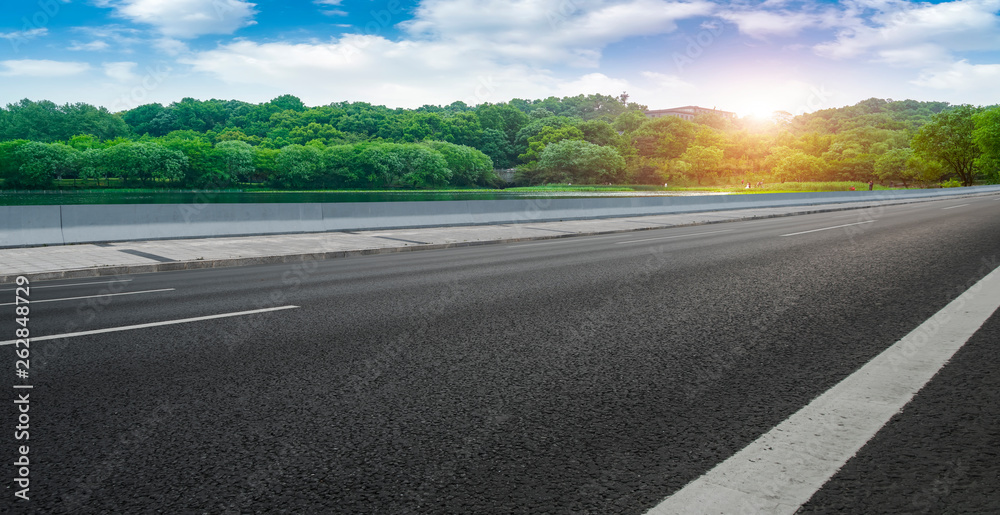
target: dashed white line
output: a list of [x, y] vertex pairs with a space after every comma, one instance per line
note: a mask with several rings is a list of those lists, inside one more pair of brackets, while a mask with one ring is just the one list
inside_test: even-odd
[[867, 221], [840, 225], [805, 231], [787, 234], [780, 235], [781, 237], [792, 236], [811, 233], [846, 227], [872, 223], [878, 220], [871, 220]]
[[1000, 306], [1000, 268], [997, 268], [921, 325], [852, 374], [741, 451], [671, 496], [650, 511], [648, 515], [744, 513], [793, 514], [805, 503], [897, 413], [911, 400], [992, 315]]
[[[31, 304], [77, 300], [105, 297], [142, 294], [170, 291], [174, 291], [174, 288], [169, 288], [165, 289], [161, 289], [143, 291], [116, 293], [106, 294], [56, 299], [32, 300]], [[15, 305], [15, 303], [7, 303], [3, 304], [0, 304], [0, 306], [8, 306]]]
[[728, 229], [726, 230], [714, 231], [679, 235], [633, 240], [618, 242], [615, 244], [626, 244], [650, 241], [655, 241], [659, 240], [672, 239], [695, 236], [715, 234], [734, 231], [732, 229]]
[[953, 206], [942, 208], [942, 210], [946, 210], [958, 208], [963, 207], [970, 205], [969, 203], [965, 204], [964, 204]]
[[[300, 306], [290, 305], [278, 307], [270, 308], [197, 317], [119, 327], [53, 335], [33, 337], [29, 339], [33, 342], [98, 334], [99, 334], [171, 325], [224, 318], [298, 308]], [[0, 341], [0, 346], [13, 344], [18, 340], [9, 340], [7, 341]]]
[[527, 246], [537, 246], [558, 243], [565, 243], [573, 241], [584, 241], [582, 240], [575, 240], [568, 237], [558, 237], [554, 238], [550, 238], [545, 240], [535, 241], [524, 243], [515, 244], [507, 246], [507, 248], [515, 248]]

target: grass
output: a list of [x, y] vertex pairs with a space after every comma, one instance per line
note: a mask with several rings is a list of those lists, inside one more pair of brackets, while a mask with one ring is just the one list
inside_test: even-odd
[[[868, 191], [868, 182], [837, 181], [835, 182], [800, 182], [766, 183], [761, 187], [753, 187], [748, 189], [741, 185], [714, 187], [709, 189], [713, 191], [726, 192], [737, 194], [772, 193], [799, 192], [822, 192], [849, 191], [852, 187], [858, 191]], [[904, 189], [901, 187], [887, 187], [875, 183], [873, 190], [883, 190]]]
[[[450, 193], [503, 191], [516, 193], [585, 192], [669, 191], [745, 194], [767, 193], [848, 191], [852, 187], [859, 191], [867, 190], [867, 182], [858, 182], [840, 181], [836, 182], [801, 182], [765, 183], [763, 187], [757, 187], [748, 189], [741, 185], [671, 186], [667, 188], [657, 185], [598, 185], [548, 184], [544, 185], [507, 187], [502, 190], [482, 187], [452, 187], [437, 189], [402, 189], [386, 188], [364, 189], [312, 190], [274, 190], [258, 184], [243, 184], [220, 190], [211, 191], [252, 193], [315, 193], [338, 192], [393, 193], [419, 192], [430, 193]], [[127, 188], [99, 186], [93, 181], [78, 180], [74, 185], [70, 180], [56, 181], [56, 190], [36, 190], [29, 193], [45, 193], [98, 192], [107, 194], [172, 193], [208, 191], [204, 190], [177, 188]], [[874, 190], [903, 189], [891, 188], [876, 184]]]
[[595, 192], [606, 191], [610, 192], [631, 191], [646, 191], [663, 189], [655, 186], [633, 185], [581, 185], [559, 184], [548, 184], [544, 185], [513, 187], [505, 188], [504, 191], [515, 192]]

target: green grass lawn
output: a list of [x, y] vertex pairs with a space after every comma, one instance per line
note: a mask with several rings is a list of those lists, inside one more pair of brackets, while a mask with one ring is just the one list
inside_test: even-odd
[[[800, 182], [766, 183], [761, 187], [746, 188], [745, 186], [738, 185], [708, 188], [712, 191], [727, 192], [736, 194], [755, 193], [813, 192], [851, 191], [852, 186], [857, 191], [868, 191], [868, 183], [864, 182], [838, 181], [836, 182]], [[887, 187], [875, 183], [873, 190], [881, 190], [904, 189], [901, 187]], [[700, 190], [700, 188], [691, 188], [691, 190]]]
[[[506, 191], [524, 192], [593, 191], [662, 191], [728, 193], [738, 194], [753, 193], [817, 192], [849, 191], [852, 187], [858, 191], [867, 190], [869, 185], [865, 182], [839, 181], [835, 182], [800, 182], [766, 183], [761, 187], [746, 188], [740, 185], [718, 186], [672, 186], [665, 188], [661, 186], [647, 185], [577, 185], [555, 184], [525, 187], [507, 187]], [[875, 183], [873, 190], [904, 189], [901, 187], [890, 188]], [[910, 185], [911, 190], [917, 187]]]
[[[762, 187], [746, 188], [740, 185], [712, 186], [671, 186], [667, 188], [657, 185], [599, 185], [577, 184], [551, 184], [532, 186], [520, 186], [501, 189], [474, 187], [454, 187], [418, 190], [385, 188], [363, 189], [321, 190], [276, 190], [257, 184], [241, 184], [217, 191], [255, 193], [292, 193], [355, 192], [378, 193], [404, 193], [408, 192], [451, 193], [503, 191], [517, 193], [600, 192], [695, 192], [743, 194], [752, 193], [817, 192], [849, 191], [853, 187], [859, 191], [867, 190], [868, 186], [866, 182], [801, 182], [765, 183]], [[107, 187], [105, 180], [99, 185], [94, 180], [56, 181], [55, 187], [46, 192], [74, 192], [101, 193], [113, 195], [118, 194], [182, 192], [203, 191], [184, 188], [178, 186], [159, 188], [141, 188]], [[900, 187], [890, 188], [875, 183], [874, 190], [904, 189]], [[116, 180], [111, 180], [112, 186], [121, 183]], [[919, 187], [910, 185], [911, 189]]]

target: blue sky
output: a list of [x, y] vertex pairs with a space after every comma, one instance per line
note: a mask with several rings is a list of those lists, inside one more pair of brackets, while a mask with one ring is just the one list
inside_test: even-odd
[[626, 90], [633, 100], [657, 109], [692, 104], [735, 111], [741, 115], [764, 114], [777, 109], [798, 113], [852, 104], [870, 97], [945, 101], [989, 106], [1000, 102], [1000, 0], [917, 2], [886, 0], [819, 1], [509, 0], [26, 0], [6, 3], [0, 25], [0, 104], [27, 98], [90, 103], [120, 110], [152, 102], [169, 103], [185, 97], [235, 99], [259, 103], [289, 92], [312, 106], [347, 100], [406, 107], [462, 101], [471, 104], [595, 93], [617, 95]]

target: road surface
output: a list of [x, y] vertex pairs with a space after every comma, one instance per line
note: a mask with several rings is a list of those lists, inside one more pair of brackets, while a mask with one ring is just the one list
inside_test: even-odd
[[[19, 445], [30, 444], [30, 502], [17, 499], [18, 483], [7, 480], [0, 511], [7, 513], [621, 513], [644, 514], [766, 433], [918, 327], [1000, 265], [1000, 196], [991, 196], [742, 222], [535, 242], [349, 258], [307, 263], [31, 283], [31, 366], [28, 380], [15, 378], [15, 346], [6, 341], [9, 399], [30, 390], [30, 442], [14, 440], [19, 406], [10, 402], [0, 447], [10, 465], [19, 459]], [[994, 313], [929, 384], [802, 507], [802, 512], [994, 512], [1000, 509], [1000, 409], [996, 353], [1000, 316]], [[4, 306], [0, 340], [14, 338], [14, 306]], [[0, 304], [16, 302], [12, 285], [0, 287]]]

